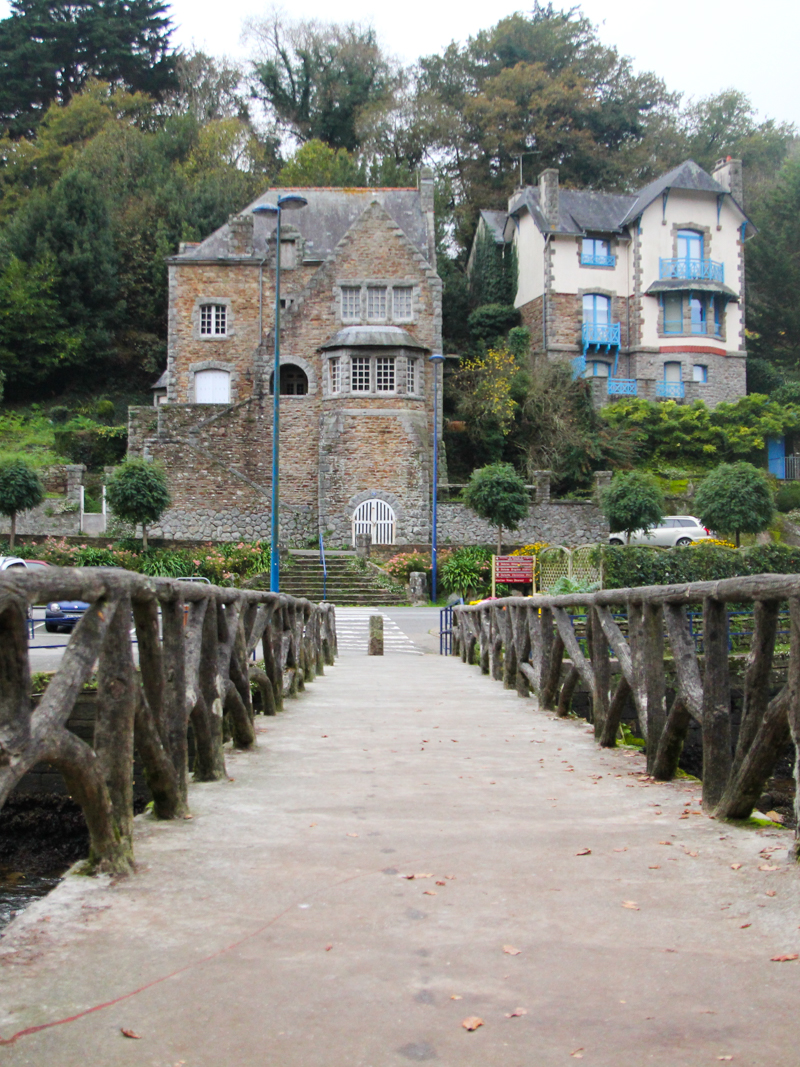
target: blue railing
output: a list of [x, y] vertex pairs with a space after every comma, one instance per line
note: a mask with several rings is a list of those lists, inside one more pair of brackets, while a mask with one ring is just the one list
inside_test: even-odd
[[584, 356], [589, 347], [593, 345], [610, 347], [615, 346], [620, 346], [621, 340], [621, 327], [619, 323], [610, 324], [584, 323], [582, 327], [582, 339]]
[[660, 279], [704, 280], [724, 283], [724, 264], [710, 259], [660, 258]]
[[637, 396], [637, 383], [636, 379], [627, 379], [613, 378], [609, 377], [607, 381], [607, 391], [608, 395]]
[[[440, 610], [440, 628], [439, 632], [440, 640], [440, 655], [452, 655], [453, 611], [454, 604], [446, 607]], [[463, 605], [464, 601], [462, 597], [456, 602]]]
[[608, 267], [614, 267], [616, 262], [616, 256], [612, 255], [596, 255], [589, 253], [581, 253], [581, 266]]
[[319, 534], [320, 561], [323, 571], [323, 601], [327, 601], [327, 568], [324, 547], [324, 541], [322, 532], [320, 529]]
[[586, 359], [584, 355], [582, 355], [572, 359], [571, 363], [572, 369], [572, 376], [574, 380], [583, 375], [586, 370]]
[[685, 398], [685, 387], [683, 382], [673, 381], [658, 381], [656, 384], [656, 395], [658, 398], [681, 399]]

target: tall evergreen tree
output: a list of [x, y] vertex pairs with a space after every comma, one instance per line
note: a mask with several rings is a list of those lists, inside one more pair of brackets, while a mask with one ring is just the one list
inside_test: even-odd
[[158, 97], [178, 87], [176, 72], [177, 57], [170, 51], [171, 20], [166, 14], [169, 6], [159, 0], [11, 0], [11, 17], [0, 21], [0, 122], [14, 137], [32, 133], [52, 102], [66, 104], [93, 78]]

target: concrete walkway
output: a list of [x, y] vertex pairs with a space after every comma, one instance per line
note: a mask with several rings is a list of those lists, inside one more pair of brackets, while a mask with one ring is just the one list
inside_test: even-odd
[[[424, 1061], [454, 1067], [548, 1067], [582, 1060], [593, 1067], [695, 1067], [727, 1060], [748, 1067], [797, 1067], [800, 962], [771, 962], [771, 957], [800, 951], [798, 869], [787, 866], [788, 833], [731, 828], [701, 816], [694, 783], [656, 785], [642, 779], [642, 758], [629, 751], [599, 752], [584, 722], [555, 720], [457, 660], [399, 655], [376, 659], [346, 654], [277, 719], [259, 719], [259, 749], [227, 760], [231, 781], [192, 787], [193, 820], [164, 824], [138, 819], [138, 875], [116, 883], [74, 877], [12, 924], [0, 945], [0, 1032], [5, 1040], [25, 1028], [77, 1018], [24, 1036], [0, 1050], [0, 1063], [13, 1067], [390, 1067]], [[461, 1024], [477, 1016], [485, 1025], [470, 1033]]]

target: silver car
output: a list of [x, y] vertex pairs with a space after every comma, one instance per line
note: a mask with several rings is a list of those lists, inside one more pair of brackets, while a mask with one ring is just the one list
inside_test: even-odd
[[[640, 530], [630, 535], [630, 544], [643, 545], [651, 545], [663, 547], [686, 546], [698, 541], [711, 539], [712, 534], [696, 517], [684, 515], [666, 517], [661, 524], [648, 530]], [[609, 535], [609, 545], [622, 545], [626, 544], [625, 535], [620, 532]]]

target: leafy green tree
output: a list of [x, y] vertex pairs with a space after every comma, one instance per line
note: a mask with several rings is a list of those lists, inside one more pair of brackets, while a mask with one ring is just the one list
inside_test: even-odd
[[67, 104], [93, 77], [157, 97], [177, 87], [176, 58], [170, 49], [171, 28], [167, 4], [157, 0], [11, 0], [11, 17], [0, 21], [0, 123], [17, 136], [32, 132], [52, 102]]
[[302, 142], [318, 139], [335, 149], [343, 148], [352, 153], [360, 146], [359, 122], [362, 112], [372, 106], [391, 102], [396, 76], [380, 47], [374, 29], [356, 24], [330, 24], [313, 21], [287, 21], [275, 12], [268, 19], [250, 23], [250, 33], [262, 55], [252, 64], [257, 82], [254, 92], [268, 107], [278, 125]]
[[521, 477], [510, 464], [495, 463], [474, 471], [462, 495], [463, 501], [469, 509], [498, 528], [497, 552], [502, 554], [502, 529], [515, 530], [528, 513], [530, 502], [529, 494]]
[[13, 551], [15, 542], [17, 513], [36, 507], [44, 498], [44, 491], [38, 475], [35, 470], [22, 460], [13, 460], [0, 464], [0, 513], [11, 520], [9, 547]]
[[770, 395], [784, 383], [784, 377], [774, 365], [766, 360], [755, 357], [748, 357], [746, 361], [746, 386], [748, 394], [756, 393], [763, 395]]
[[357, 187], [367, 185], [364, 169], [357, 161], [353, 155], [344, 148], [334, 149], [318, 139], [313, 139], [301, 146], [281, 169], [278, 178], [279, 184], [285, 186], [308, 186]]
[[118, 468], [107, 484], [106, 491], [107, 502], [114, 514], [124, 521], [136, 525], [141, 524], [143, 532], [143, 548], [147, 550], [147, 527], [158, 520], [171, 503], [165, 475], [160, 468], [144, 460], [128, 460]]
[[723, 464], [715, 468], [704, 480], [696, 494], [696, 511], [703, 525], [711, 529], [735, 536], [735, 543], [739, 546], [741, 533], [758, 533], [768, 528], [775, 516], [773, 493], [765, 472], [749, 463], [741, 461], [731, 464]]
[[654, 478], [643, 471], [633, 471], [616, 473], [611, 484], [603, 493], [601, 499], [601, 506], [612, 533], [624, 532], [628, 544], [631, 534], [639, 530], [647, 530], [659, 524], [664, 519], [664, 497]]

